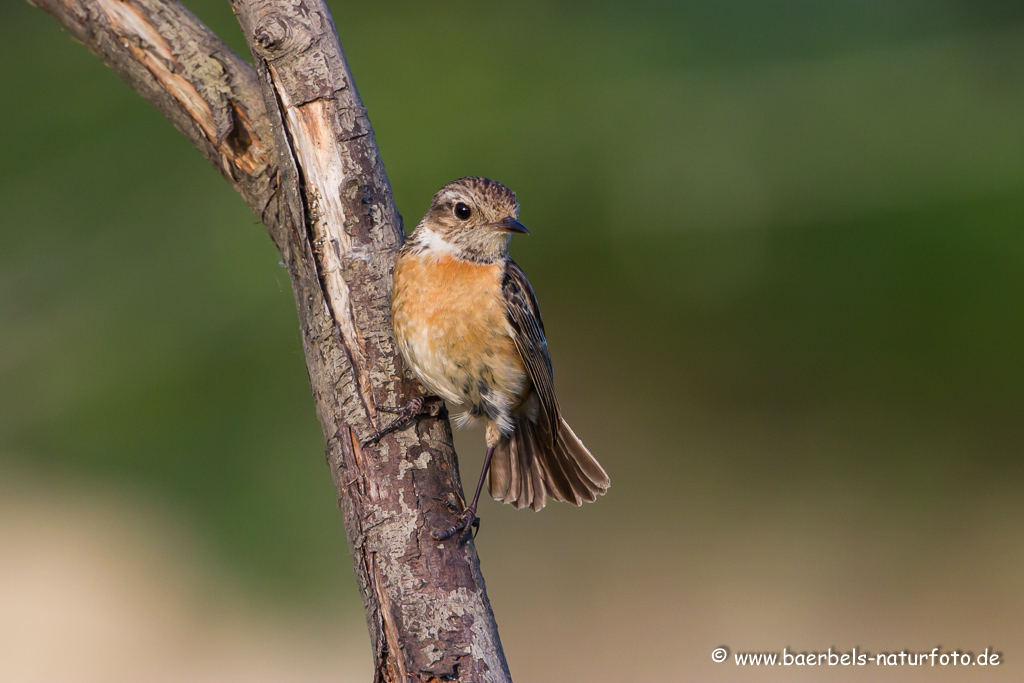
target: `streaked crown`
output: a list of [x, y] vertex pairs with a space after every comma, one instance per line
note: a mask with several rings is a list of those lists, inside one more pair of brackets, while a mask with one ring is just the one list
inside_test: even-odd
[[454, 216], [457, 203], [463, 203], [473, 212], [477, 214], [473, 224], [496, 222], [508, 217], [518, 218], [519, 208], [515, 193], [501, 183], [482, 177], [464, 177], [448, 183], [436, 193], [431, 203], [430, 213], [446, 211]]

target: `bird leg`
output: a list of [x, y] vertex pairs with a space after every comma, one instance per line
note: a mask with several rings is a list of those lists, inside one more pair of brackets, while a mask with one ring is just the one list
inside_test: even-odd
[[471, 527], [477, 530], [479, 529], [479, 519], [476, 515], [477, 505], [490, 464], [495, 446], [489, 446], [487, 450], [484, 463], [472, 502], [456, 519], [456, 524], [439, 533], [431, 533], [434, 539], [440, 541], [450, 538], [459, 532]]
[[362, 446], [366, 447], [378, 441], [386, 435], [403, 428], [411, 422], [421, 417], [435, 417], [439, 416], [444, 405], [444, 400], [437, 396], [421, 396], [411, 400], [404, 406], [397, 408], [391, 408], [383, 406], [377, 406], [378, 411], [399, 415], [396, 419], [369, 438], [362, 442]]

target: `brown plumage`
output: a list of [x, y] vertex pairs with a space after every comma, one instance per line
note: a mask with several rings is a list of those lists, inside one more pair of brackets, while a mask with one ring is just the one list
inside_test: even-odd
[[[483, 178], [464, 178], [448, 184], [436, 194], [427, 213], [401, 249], [394, 271], [393, 326], [402, 356], [429, 391], [466, 410], [456, 423], [481, 420], [487, 424], [488, 460], [490, 464], [490, 493], [496, 500], [540, 511], [548, 499], [575, 503], [592, 502], [609, 488], [609, 477], [562, 418], [555, 394], [551, 361], [537, 299], [524, 273], [507, 255], [512, 232], [527, 233], [517, 219], [519, 207], [514, 194], [502, 184]], [[464, 527], [475, 516], [476, 496], [465, 517], [450, 533]]]

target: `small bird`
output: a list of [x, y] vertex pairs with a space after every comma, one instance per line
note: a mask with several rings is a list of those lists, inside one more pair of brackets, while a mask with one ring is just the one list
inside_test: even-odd
[[525, 275], [508, 254], [512, 234], [530, 234], [518, 220], [519, 206], [514, 193], [502, 184], [482, 177], [466, 177], [447, 184], [433, 197], [429, 210], [402, 246], [394, 267], [393, 327], [402, 357], [431, 394], [467, 410], [455, 418], [456, 425], [485, 422], [487, 453], [472, 503], [459, 515], [455, 525], [433, 536], [441, 541], [478, 522], [475, 512], [485, 477], [490, 471], [489, 492], [494, 499], [520, 507], [544, 508], [548, 498], [575, 503], [592, 502], [610, 487], [609, 476], [563, 419], [555, 395], [551, 360], [537, 299]]

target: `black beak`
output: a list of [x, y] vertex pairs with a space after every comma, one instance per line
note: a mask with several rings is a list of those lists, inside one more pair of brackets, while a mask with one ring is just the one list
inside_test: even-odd
[[526, 235], [530, 234], [526, 227], [513, 217], [508, 217], [497, 223], [492, 224], [497, 228], [505, 232], [512, 233], [516, 233]]

